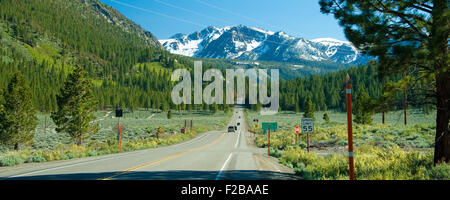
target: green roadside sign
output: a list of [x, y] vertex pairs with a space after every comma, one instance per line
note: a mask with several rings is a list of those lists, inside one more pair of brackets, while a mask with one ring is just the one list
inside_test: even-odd
[[269, 128], [269, 123], [270, 125], [270, 130], [277, 130], [277, 122], [263, 122], [262, 125], [262, 129], [263, 131], [267, 131]]

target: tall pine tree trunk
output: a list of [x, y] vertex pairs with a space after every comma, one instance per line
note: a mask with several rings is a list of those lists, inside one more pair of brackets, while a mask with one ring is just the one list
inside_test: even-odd
[[404, 125], [407, 125], [407, 85], [406, 74], [406, 70], [403, 75], [403, 79], [404, 83], [405, 84], [403, 90], [404, 88], [403, 93], [403, 99], [404, 115]]
[[[382, 108], [382, 124], [385, 124], [385, 108], [388, 106], [383, 105]], [[382, 80], [382, 95], [384, 95], [385, 79], [383, 75]]]
[[445, 162], [450, 163], [450, 130], [449, 132], [450, 126], [449, 122], [450, 114], [450, 76], [447, 75], [438, 79], [437, 84], [437, 110], [436, 127], [435, 146], [434, 159], [434, 163]]
[[436, 126], [435, 146], [434, 163], [445, 162], [450, 163], [450, 126], [449, 122], [450, 114], [450, 75], [448, 59], [448, 43], [449, 31], [447, 27], [449, 22], [448, 18], [444, 16], [444, 13], [447, 8], [447, 1], [443, 0], [437, 0], [432, 2], [434, 3], [433, 11], [433, 24], [431, 34], [430, 43], [431, 51], [430, 51], [432, 60], [434, 65], [436, 81], [436, 105], [437, 109]]

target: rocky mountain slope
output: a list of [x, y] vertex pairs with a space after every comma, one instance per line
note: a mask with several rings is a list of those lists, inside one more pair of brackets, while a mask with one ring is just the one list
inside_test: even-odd
[[364, 64], [368, 62], [370, 58], [360, 53], [351, 43], [330, 38], [323, 38], [308, 40], [291, 36], [281, 31], [277, 32], [268, 31], [257, 28], [240, 25], [222, 28], [211, 26], [199, 31], [188, 35], [184, 34], [176, 34], [168, 39], [158, 40], [166, 49], [172, 53], [193, 57], [214, 58], [224, 58], [244, 60], [260, 60], [284, 62], [319, 61], [323, 61], [327, 60], [345, 64]]

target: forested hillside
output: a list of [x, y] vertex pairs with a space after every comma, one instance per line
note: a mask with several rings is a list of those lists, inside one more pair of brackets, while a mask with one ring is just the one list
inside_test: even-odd
[[47, 112], [54, 111], [56, 104], [56, 94], [59, 90], [67, 74], [77, 65], [81, 65], [89, 74], [95, 85], [94, 92], [99, 102], [99, 109], [108, 106], [117, 106], [166, 108], [170, 106], [168, 99], [171, 86], [169, 81], [171, 70], [176, 67], [189, 67], [190, 61], [180, 56], [173, 56], [163, 50], [154, 36], [123, 16], [114, 9], [95, 0], [77, 0], [73, 1], [59, 0], [52, 1], [38, 0], [7, 0], [0, 2], [0, 75], [0, 88], [5, 88], [12, 74], [17, 70], [22, 71], [28, 81], [33, 92], [35, 105], [40, 111]]
[[[375, 102], [376, 106], [381, 106], [386, 111], [403, 109], [403, 87], [406, 85], [408, 95], [407, 100], [409, 107], [418, 108], [427, 113], [431, 111], [432, 105], [419, 104], [423, 101], [423, 97], [415, 94], [419, 93], [412, 87], [407, 85], [414, 82], [411, 77], [405, 83], [401, 75], [386, 75], [384, 78], [384, 86], [379, 73], [378, 66], [374, 61], [366, 66], [353, 67], [335, 72], [324, 74], [318, 74], [305, 77], [298, 77], [294, 79], [282, 80], [280, 84], [280, 105], [283, 110], [304, 111], [305, 106], [305, 100], [310, 96], [316, 110], [330, 110], [345, 111], [346, 107], [346, 99], [344, 86], [346, 74], [349, 74], [351, 83], [355, 94], [352, 100], [356, 100], [357, 96], [364, 91], [369, 94], [369, 97]], [[377, 112], [381, 112], [381, 109], [376, 109]], [[386, 92], [383, 94], [383, 87]]]

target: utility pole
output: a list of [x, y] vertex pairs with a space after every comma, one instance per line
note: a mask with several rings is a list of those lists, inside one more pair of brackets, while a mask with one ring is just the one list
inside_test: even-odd
[[118, 121], [119, 135], [119, 152], [121, 152], [122, 137], [122, 125], [120, 123], [120, 117], [118, 117]]
[[117, 128], [118, 127], [119, 136], [118, 140], [119, 138], [119, 152], [121, 152], [122, 136], [122, 126], [120, 122], [120, 117], [123, 117], [123, 110], [121, 109], [116, 109], [116, 116], [118, 119], [118, 124]]
[[46, 120], [47, 122], [47, 116], [45, 116], [44, 119], [44, 133], [46, 134], [47, 125]]
[[191, 119], [190, 127], [191, 129], [191, 134], [193, 137], [193, 120]]

